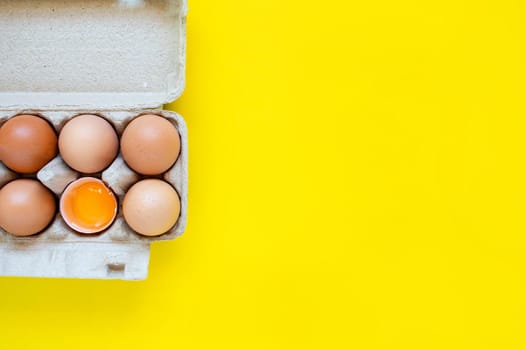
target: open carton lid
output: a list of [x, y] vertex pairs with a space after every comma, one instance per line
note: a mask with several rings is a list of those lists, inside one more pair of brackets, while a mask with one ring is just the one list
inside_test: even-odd
[[178, 98], [184, 89], [185, 79], [185, 28], [187, 9], [187, 0], [39, 0], [0, 0], [0, 110], [90, 110], [122, 110], [155, 108]]

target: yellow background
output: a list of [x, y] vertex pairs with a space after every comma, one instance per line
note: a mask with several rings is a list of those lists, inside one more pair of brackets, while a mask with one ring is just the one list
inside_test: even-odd
[[184, 114], [190, 131], [190, 200], [188, 229], [182, 239], [153, 245], [149, 279], [142, 282], [0, 278], [0, 349], [523, 349], [525, 345], [525, 96], [525, 5], [518, 0], [364, 1], [227, 1], [189, 1], [187, 87], [182, 98], [168, 107]]

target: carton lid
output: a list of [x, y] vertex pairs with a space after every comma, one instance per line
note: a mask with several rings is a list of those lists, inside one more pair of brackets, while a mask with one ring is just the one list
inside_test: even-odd
[[178, 98], [182, 93], [185, 82], [185, 28], [187, 8], [187, 0], [92, 0], [88, 1], [40, 0], [0, 0], [0, 109], [15, 110], [27, 109], [38, 110], [60, 109], [65, 110], [100, 109], [141, 109], [154, 108]]

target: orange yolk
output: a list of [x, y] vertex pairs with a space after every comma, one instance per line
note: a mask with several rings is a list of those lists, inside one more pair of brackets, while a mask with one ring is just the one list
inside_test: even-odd
[[71, 189], [65, 194], [63, 210], [67, 221], [81, 231], [86, 230], [93, 232], [97, 232], [104, 229], [113, 220], [117, 206], [116, 198], [109, 189], [101, 183], [93, 181], [82, 183]]

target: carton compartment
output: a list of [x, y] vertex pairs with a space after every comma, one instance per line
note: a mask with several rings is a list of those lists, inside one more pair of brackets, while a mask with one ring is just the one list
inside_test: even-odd
[[[142, 179], [151, 177], [138, 174], [127, 167], [120, 153], [110, 166], [99, 174], [89, 175], [100, 178], [110, 187], [118, 198], [119, 207], [117, 217], [111, 226], [101, 233], [92, 235], [85, 235], [77, 233], [66, 225], [57, 209], [57, 215], [49, 227], [39, 234], [27, 237], [16, 237], [0, 229], [0, 242], [18, 243], [23, 245], [34, 243], [58, 242], [129, 243], [146, 243], [154, 241], [172, 239], [181, 235], [185, 229], [187, 208], [187, 131], [183, 118], [175, 112], [160, 110], [99, 112], [95, 111], [77, 111], [73, 112], [63, 111], [29, 111], [25, 110], [14, 112], [0, 112], [0, 125], [11, 117], [21, 114], [28, 114], [37, 115], [46, 119], [53, 125], [58, 134], [67, 121], [81, 114], [95, 114], [103, 117], [112, 124], [120, 137], [127, 124], [136, 117], [145, 114], [154, 114], [167, 118], [178, 130], [181, 140], [181, 152], [175, 164], [166, 173], [153, 177], [163, 179], [172, 185], [179, 195], [181, 202], [181, 211], [178, 221], [170, 231], [158, 237], [147, 237], [134, 232], [126, 223], [122, 214], [122, 201], [127, 190], [135, 183]], [[40, 181], [59, 197], [68, 184], [81, 177], [79, 173], [68, 167], [58, 154], [35, 175]], [[0, 187], [12, 180], [22, 176], [12, 172], [0, 162]], [[107, 265], [108, 274], [117, 275], [124, 273], [126, 267], [118, 263]]]

